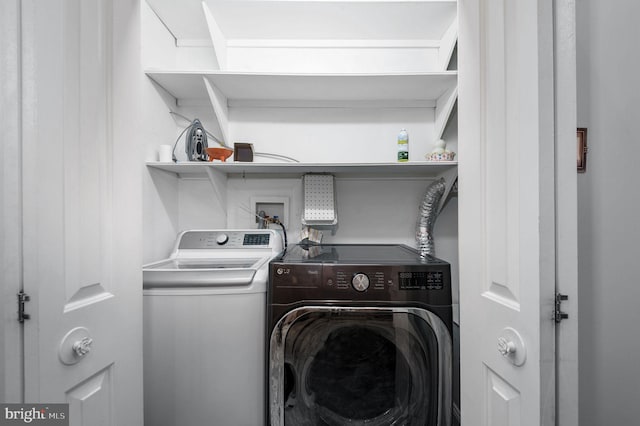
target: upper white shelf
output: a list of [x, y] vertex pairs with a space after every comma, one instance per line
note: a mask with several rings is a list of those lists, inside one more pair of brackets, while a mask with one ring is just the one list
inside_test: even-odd
[[204, 72], [180, 71], [148, 70], [147, 75], [179, 101], [190, 100], [209, 100], [204, 78], [217, 88], [227, 100], [229, 106], [245, 103], [276, 102], [289, 102], [293, 101], [306, 102], [366, 102], [385, 101], [422, 107], [435, 107], [437, 99], [447, 92], [456, 87], [457, 71], [448, 71], [433, 73], [388, 74], [297, 74], [251, 73], [215, 71]]
[[196, 45], [206, 42], [210, 43], [210, 36], [203, 8], [207, 8], [215, 18], [223, 35], [229, 40], [254, 39], [330, 40], [336, 39], [387, 40], [440, 40], [457, 15], [457, 0], [264, 0], [146, 0], [150, 7], [176, 39], [177, 45]]
[[298, 177], [308, 173], [329, 173], [339, 177], [351, 176], [358, 177], [394, 178], [399, 177], [437, 177], [449, 172], [455, 173], [457, 162], [418, 162], [396, 163], [267, 163], [233, 162], [226, 163], [218, 162], [186, 162], [174, 163], [146, 162], [147, 166], [153, 168], [175, 173], [180, 176], [191, 175], [205, 175], [213, 171], [229, 176], [244, 176], [251, 175], [256, 176], [271, 175], [279, 177]]

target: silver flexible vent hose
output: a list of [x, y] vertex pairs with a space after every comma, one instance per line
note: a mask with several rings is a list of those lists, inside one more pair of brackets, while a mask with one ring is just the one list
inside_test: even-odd
[[430, 184], [426, 191], [425, 195], [419, 209], [419, 215], [416, 232], [416, 239], [421, 258], [425, 258], [428, 255], [435, 256], [435, 245], [433, 237], [433, 230], [438, 213], [438, 208], [442, 197], [446, 189], [445, 180], [442, 178]]

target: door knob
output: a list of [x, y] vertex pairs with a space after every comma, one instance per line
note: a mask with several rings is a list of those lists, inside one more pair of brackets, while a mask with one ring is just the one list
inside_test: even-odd
[[73, 343], [72, 348], [76, 355], [80, 357], [84, 356], [90, 352], [93, 341], [90, 337], [85, 337]]
[[62, 339], [59, 346], [58, 351], [59, 358], [61, 362], [67, 365], [72, 365], [77, 363], [84, 359], [91, 350], [93, 344], [93, 340], [88, 329], [84, 327], [76, 327], [68, 332]]
[[508, 340], [504, 337], [499, 337], [498, 340], [498, 350], [503, 356], [507, 356], [512, 353], [515, 353], [516, 349], [516, 344], [512, 341]]
[[499, 353], [506, 359], [516, 366], [522, 366], [526, 360], [526, 350], [524, 341], [519, 333], [514, 328], [508, 327], [503, 329], [497, 340], [497, 348]]

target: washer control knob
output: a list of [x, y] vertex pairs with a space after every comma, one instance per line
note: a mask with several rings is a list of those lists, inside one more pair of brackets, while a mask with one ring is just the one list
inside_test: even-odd
[[222, 233], [218, 235], [216, 239], [216, 243], [219, 245], [223, 245], [227, 243], [229, 239], [228, 235], [223, 233]]
[[355, 273], [352, 279], [352, 285], [354, 289], [360, 292], [364, 292], [365, 291], [369, 288], [370, 282], [369, 278], [366, 274], [362, 273]]

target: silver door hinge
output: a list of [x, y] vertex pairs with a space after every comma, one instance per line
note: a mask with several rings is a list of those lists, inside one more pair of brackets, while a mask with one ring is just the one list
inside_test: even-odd
[[30, 315], [26, 313], [25, 312], [25, 302], [31, 301], [30, 300], [30, 296], [23, 291], [22, 290], [17, 294], [18, 300], [18, 320], [20, 323], [24, 323], [24, 321], [30, 319]]
[[555, 298], [555, 309], [554, 313], [553, 318], [556, 323], [560, 323], [563, 320], [569, 318], [569, 315], [561, 310], [561, 306], [562, 302], [568, 300], [568, 296], [560, 293], [556, 293]]

